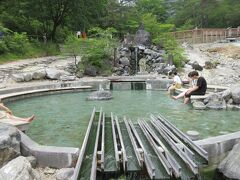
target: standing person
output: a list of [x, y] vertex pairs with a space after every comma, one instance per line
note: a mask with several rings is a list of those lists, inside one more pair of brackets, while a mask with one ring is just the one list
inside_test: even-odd
[[14, 116], [11, 110], [5, 106], [4, 105], [3, 103], [0, 103], [0, 109], [3, 109], [1, 110], [0, 111], [0, 123], [1, 121], [1, 120], [6, 119], [14, 120], [16, 121], [20, 121], [31, 122], [35, 117], [35, 115], [30, 116], [32, 117], [26, 118], [21, 118]]
[[182, 83], [181, 79], [177, 73], [177, 72], [172, 73], [174, 74], [173, 83], [168, 89], [169, 94], [170, 93], [174, 90], [176, 89], [180, 89], [182, 87]]
[[197, 84], [188, 90], [187, 91], [185, 94], [184, 99], [184, 104], [187, 104], [189, 102], [191, 95], [205, 95], [207, 88], [207, 83], [204, 77], [200, 77], [197, 71], [192, 71], [190, 75], [190, 79], [191, 77], [192, 81], [197, 80]]
[[77, 38], [81, 38], [82, 34], [81, 31], [77, 31], [76, 36], [77, 34]]

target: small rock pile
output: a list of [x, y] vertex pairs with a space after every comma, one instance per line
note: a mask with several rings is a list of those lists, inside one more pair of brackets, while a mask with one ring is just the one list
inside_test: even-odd
[[197, 101], [193, 102], [193, 107], [196, 109], [208, 109], [206, 108], [213, 109], [240, 109], [240, 86], [233, 86], [231, 88], [221, 92], [209, 94], [207, 98], [206, 98], [202, 101]]
[[139, 64], [139, 62], [143, 62], [146, 66], [145, 73], [149, 73], [151, 72], [155, 73], [168, 75], [168, 73], [172, 71], [176, 71], [176, 67], [171, 63], [167, 64], [163, 57], [165, 55], [165, 51], [156, 47], [156, 46], [147, 47], [143, 46], [129, 47], [125, 47], [121, 46], [123, 47], [118, 48], [117, 55], [117, 63], [114, 69], [114, 75], [119, 75], [117, 76], [126, 75], [132, 75], [138, 73], [140, 69]]
[[22, 156], [20, 146], [21, 139], [21, 135], [17, 129], [13, 126], [2, 123], [0, 123], [0, 179], [13, 180], [19, 179], [24, 180], [26, 179], [31, 180], [40, 180], [44, 179], [52, 180], [56, 179], [57, 180], [70, 180], [74, 172], [74, 168], [65, 168], [57, 170], [48, 168], [49, 167], [43, 168], [37, 168], [37, 160], [34, 156], [30, 156], [26, 157]]

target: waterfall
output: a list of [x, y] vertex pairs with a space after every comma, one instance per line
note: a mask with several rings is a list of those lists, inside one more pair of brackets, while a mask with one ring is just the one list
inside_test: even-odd
[[136, 62], [135, 66], [136, 64], [135, 74], [137, 74], [138, 70], [138, 47], [135, 47], [135, 64]]
[[99, 85], [98, 91], [104, 91], [104, 87], [103, 89], [101, 82]]

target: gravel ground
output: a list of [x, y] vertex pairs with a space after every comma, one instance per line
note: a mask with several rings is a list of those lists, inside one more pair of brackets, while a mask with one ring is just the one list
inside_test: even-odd
[[[184, 46], [186, 55], [191, 62], [197, 61], [201, 66], [204, 66], [205, 62], [208, 61], [213, 62], [217, 62], [218, 66], [214, 69], [206, 69], [204, 68], [200, 73], [201, 75], [205, 77], [209, 84], [217, 85], [230, 86], [240, 83], [240, 47], [238, 43], [210, 43], [208, 44], [185, 45]], [[188, 67], [184, 68], [185, 71], [184, 76], [186, 77], [187, 73], [193, 70]]]

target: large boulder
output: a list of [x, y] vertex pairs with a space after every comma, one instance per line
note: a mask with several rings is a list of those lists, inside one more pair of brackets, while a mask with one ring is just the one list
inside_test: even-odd
[[220, 180], [221, 179], [240, 179], [240, 152], [240, 143], [239, 143], [235, 145], [232, 150], [224, 160], [219, 164], [217, 169], [222, 175], [222, 177], [220, 178], [221, 177], [217, 178]]
[[151, 37], [150, 33], [144, 30], [144, 26], [143, 25], [139, 25], [141, 26], [139, 27], [137, 32], [136, 33], [134, 38], [134, 42], [138, 45], [150, 46], [151, 44]]
[[211, 109], [226, 109], [226, 102], [222, 95], [222, 93], [212, 93], [214, 94], [210, 94], [205, 100], [204, 98], [204, 103], [207, 105], [205, 106]]
[[203, 102], [199, 101], [194, 101], [193, 104], [194, 109], [199, 110], [205, 110], [206, 108], [205, 104]]
[[33, 72], [32, 77], [32, 79], [37, 80], [44, 79], [46, 76], [46, 72], [43, 68], [42, 70], [38, 70]]
[[95, 91], [90, 94], [87, 98], [87, 100], [109, 100], [113, 98], [112, 95], [113, 94], [109, 91], [103, 90], [98, 90], [100, 91]]
[[203, 68], [199, 63], [195, 61], [194, 63], [193, 61], [192, 68], [195, 70], [202, 71], [203, 69]]
[[240, 86], [235, 86], [231, 88], [233, 102], [236, 104], [240, 104]]
[[32, 73], [25, 73], [23, 74], [24, 78], [24, 82], [25, 80], [27, 82], [32, 80]]
[[19, 132], [15, 127], [2, 123], [0, 123], [0, 167], [1, 167], [9, 161], [15, 158], [20, 155], [20, 144], [21, 136]]
[[32, 169], [31, 165], [28, 160], [24, 157], [22, 155], [11, 161], [3, 167], [0, 170], [0, 179], [11, 180], [40, 180], [40, 176], [36, 171]]
[[51, 68], [47, 68], [46, 71], [46, 77], [49, 79], [56, 80], [60, 79], [60, 77], [62, 74], [59, 70]]
[[19, 82], [24, 82], [24, 75], [22, 74], [12, 74], [11, 77], [14, 81]]

